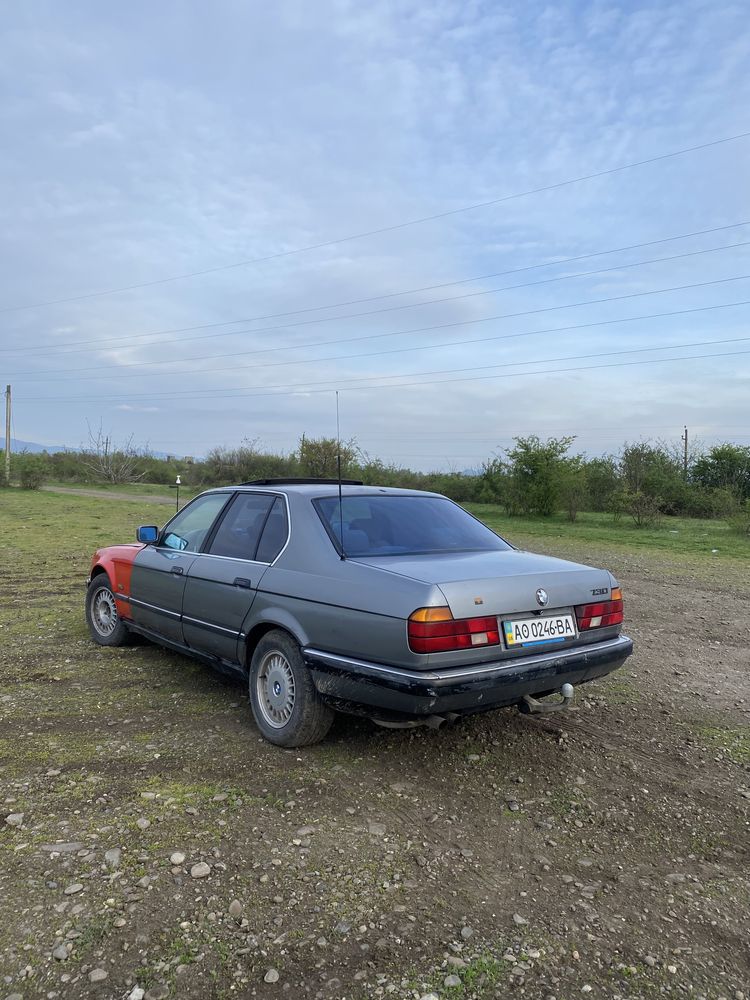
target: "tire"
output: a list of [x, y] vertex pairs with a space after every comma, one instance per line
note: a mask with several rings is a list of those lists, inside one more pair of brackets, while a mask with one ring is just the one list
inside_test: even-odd
[[107, 573], [99, 573], [90, 582], [87, 591], [85, 608], [87, 622], [92, 639], [98, 644], [104, 646], [122, 646], [130, 641], [130, 632], [118, 615], [115, 603], [115, 597]]
[[304, 661], [299, 647], [289, 634], [278, 629], [266, 634], [258, 643], [252, 657], [249, 673], [249, 697], [256, 724], [264, 738], [276, 745], [286, 747], [302, 747], [322, 741], [333, 723], [334, 712], [320, 699]]

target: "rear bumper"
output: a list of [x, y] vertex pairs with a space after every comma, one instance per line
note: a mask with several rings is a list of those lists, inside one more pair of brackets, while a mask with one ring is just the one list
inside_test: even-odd
[[345, 657], [306, 647], [303, 652], [319, 694], [331, 704], [360, 711], [415, 716], [455, 712], [474, 712], [518, 703], [526, 695], [537, 696], [557, 690], [565, 683], [578, 685], [608, 674], [622, 665], [633, 650], [633, 642], [624, 635], [601, 642], [559, 652], [539, 654], [510, 661], [496, 661], [468, 667], [418, 672]]

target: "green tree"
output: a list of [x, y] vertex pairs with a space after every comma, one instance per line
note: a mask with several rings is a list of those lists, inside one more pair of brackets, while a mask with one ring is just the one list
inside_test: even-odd
[[[308, 438], [304, 433], [299, 443], [299, 463], [302, 474], [307, 477], [318, 478], [336, 478], [338, 474], [338, 467], [339, 445], [335, 438]], [[357, 456], [356, 442], [351, 440], [340, 445], [341, 469], [342, 477], [346, 477]]]
[[621, 483], [616, 459], [610, 455], [599, 458], [588, 459], [585, 464], [587, 485], [587, 490], [590, 509], [600, 512], [609, 511], [611, 498], [620, 488]]
[[575, 523], [579, 510], [584, 507], [588, 498], [588, 471], [587, 464], [581, 455], [560, 460], [559, 483], [560, 497], [570, 521]]
[[549, 516], [557, 510], [561, 501], [561, 492], [566, 455], [575, 437], [550, 438], [543, 442], [536, 434], [528, 437], [514, 437], [515, 446], [507, 451], [505, 463], [510, 476], [511, 487], [515, 489], [522, 512]]
[[750, 498], [750, 447], [723, 443], [712, 448], [695, 462], [691, 471], [691, 481], [704, 489], [729, 489], [741, 501]]
[[681, 464], [664, 446], [642, 442], [635, 444], [626, 444], [620, 457], [620, 471], [624, 487], [634, 494], [642, 493], [644, 496], [658, 499], [661, 511], [670, 514], [680, 514], [685, 511], [687, 504], [687, 489]]

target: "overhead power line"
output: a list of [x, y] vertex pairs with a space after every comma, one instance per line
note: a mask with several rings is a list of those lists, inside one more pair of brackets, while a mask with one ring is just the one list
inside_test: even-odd
[[[535, 375], [552, 375], [639, 365], [658, 364], [741, 356], [750, 354], [750, 350], [718, 353], [708, 353], [677, 358], [641, 359], [634, 361], [607, 363], [603, 365], [584, 366], [521, 372], [504, 372], [499, 374], [472, 376], [435, 380], [423, 380], [396, 384], [380, 385], [354, 386], [346, 390], [350, 392], [384, 389], [401, 389], [411, 387], [423, 387], [460, 382], [468, 382], [507, 379]], [[181, 393], [180, 400], [197, 400], [272, 397], [296, 395], [309, 395], [334, 392], [335, 380], [331, 385], [323, 388], [313, 387], [298, 387], [281, 391], [265, 389], [259, 392], [253, 391], [216, 392], [209, 396], [200, 396], [189, 392]], [[26, 397], [27, 401], [52, 401], [62, 399], [70, 401], [69, 397]], [[119, 396], [107, 395], [106, 399], [133, 399], [131, 395]], [[162, 398], [161, 394], [153, 394], [148, 398], [155, 399]], [[83, 401], [89, 403], [92, 397], [86, 396]]]
[[[750, 305], [750, 299], [737, 302], [656, 313], [551, 328], [449, 342], [438, 345], [426, 345], [418, 347], [403, 348], [352, 356], [342, 356], [346, 358], [380, 357], [379, 356], [456, 346], [469, 346], [544, 334], [570, 332], [607, 326], [706, 312], [733, 307]], [[182, 398], [186, 395], [184, 390], [159, 392], [158, 396], [152, 393], [130, 393], [120, 396], [113, 396], [110, 392], [105, 396], [93, 396], [87, 393], [86, 400], [112, 400], [117, 399], [142, 400]], [[213, 387], [200, 390], [191, 389], [191, 398], [201, 398], [202, 393], [207, 398], [229, 395], [224, 387]], [[44, 399], [69, 399], [69, 397], [26, 397]], [[217, 369], [221, 371], [237, 371], [236, 367], [229, 369]], [[272, 367], [270, 366], [252, 366], [254, 371], [259, 367]], [[293, 364], [285, 361], [282, 365]], [[329, 358], [320, 361], [334, 360]]]
[[[350, 343], [473, 325], [502, 319], [515, 318], [596, 304], [600, 304], [692, 289], [750, 279], [750, 274], [732, 277], [601, 298], [476, 319], [465, 320], [380, 334], [368, 335], [331, 342]], [[142, 368], [174, 364], [168, 361], [158, 361], [104, 367], [100, 366], [35, 373], [31, 372], [13, 374], [14, 381], [64, 381], [71, 375], [79, 376], [78, 381], [122, 379], [191, 374], [190, 370], [180, 370], [153, 372], [143, 372]], [[467, 342], [462, 340], [455, 345], [443, 344], [393, 349], [372, 354], [340, 355], [301, 360], [297, 358], [288, 361], [263, 363], [252, 367], [274, 367], [325, 362], [336, 360], [355, 360], [359, 358], [437, 347], [456, 346]], [[300, 349], [304, 347], [324, 346], [320, 344], [294, 345], [290, 347], [254, 350], [186, 359], [183, 364], [199, 361], [245, 357], [259, 354]], [[485, 339], [509, 339], [513, 337], [530, 336], [549, 331], [531, 331]], [[201, 368], [201, 374], [238, 370], [237, 365], [226, 368]], [[685, 311], [699, 311], [747, 304], [743, 301]], [[101, 372], [115, 367], [117, 374], [102, 376]], [[134, 368], [139, 370], [124, 375], [122, 369]], [[85, 375], [91, 371], [95, 371], [96, 375]], [[672, 314], [683, 313], [682, 309]], [[567, 329], [580, 328], [576, 326]]]
[[[312, 381], [308, 380], [297, 383], [251, 387], [256, 388], [303, 391], [309, 388], [318, 388], [322, 386], [335, 387], [346, 385], [356, 388], [369, 387], [364, 385], [352, 385], [357, 383], [391, 382], [398, 379], [446, 374], [456, 374], [480, 370], [485, 371], [511, 367], [521, 367], [536, 364], [550, 364], [575, 360], [583, 360], [634, 354], [689, 349], [699, 347], [745, 343], [750, 341], [750, 336], [714, 340], [702, 340], [677, 344], [625, 349], [549, 358], [538, 358], [528, 361], [504, 361], [498, 364], [489, 365], [484, 363], [462, 368], [435, 369], [397, 374], [390, 374], [363, 376], [342, 379], [335, 375], [329, 378]], [[399, 384], [394, 382], [394, 387]]]
[[303, 246], [213, 267], [97, 291], [0, 309], [0, 313], [5, 313], [67, 303], [150, 287], [288, 257], [374, 236], [397, 231], [476, 210], [492, 207], [514, 200], [559, 189], [594, 179], [662, 161], [746, 138], [750, 135], [747, 131], [664, 153], [545, 185], [417, 218]]
[[[660, 245], [685, 239], [727, 231], [749, 225], [748, 220], [737, 223], [665, 237], [658, 239], [539, 263], [395, 292], [315, 306], [300, 309], [178, 328], [169, 328], [142, 334], [129, 334], [125, 339], [107, 342], [107, 348], [128, 347], [133, 346], [134, 341], [149, 340], [171, 334], [191, 332], [197, 330], [213, 330], [223, 327], [283, 318], [345, 307], [437, 290], [463, 284], [577, 262], [602, 256]], [[40, 351], [46, 355], [52, 351], [58, 354], [83, 353], [75, 348], [101, 347], [102, 340], [101, 336], [94, 339], [51, 344], [27, 345], [0, 349], [0, 354], [21, 353], [26, 356], [32, 351]], [[158, 344], [179, 343], [204, 339], [216, 339], [223, 336], [237, 336], [254, 331], [250, 330], [228, 331], [221, 334], [204, 334], [193, 337], [181, 337], [153, 341]], [[402, 308], [424, 306], [430, 301], [409, 304]], [[708, 253], [725, 247], [705, 249], [696, 253]], [[348, 317], [325, 317], [321, 322]], [[747, 245], [741, 243], [728, 246]], [[666, 261], [673, 258], [660, 258]]]

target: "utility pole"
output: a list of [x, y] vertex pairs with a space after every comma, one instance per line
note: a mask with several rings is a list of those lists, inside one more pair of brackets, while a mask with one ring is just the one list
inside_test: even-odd
[[686, 482], [687, 481], [688, 475], [688, 430], [687, 426], [684, 426], [684, 433], [681, 439], [684, 445], [683, 468], [683, 476]]
[[5, 473], [6, 485], [10, 487], [10, 470], [11, 442], [10, 438], [11, 432], [11, 386], [9, 383], [6, 387], [5, 398], [6, 404], [5, 437]]

